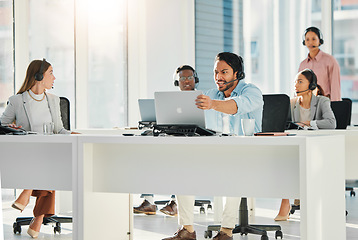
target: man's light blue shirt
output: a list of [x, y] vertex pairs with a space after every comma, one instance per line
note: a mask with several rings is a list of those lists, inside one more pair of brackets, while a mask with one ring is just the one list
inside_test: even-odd
[[[243, 80], [241, 80], [236, 87], [232, 92], [229, 98], [235, 100], [238, 108], [236, 114], [229, 115], [230, 130], [230, 134], [243, 135], [241, 124], [241, 119], [255, 119], [255, 132], [260, 132], [262, 123], [263, 101], [262, 93], [259, 88], [252, 84], [248, 84]], [[205, 110], [206, 128], [221, 132], [223, 131], [223, 113], [212, 109], [210, 110]], [[216, 89], [210, 89], [204, 94], [215, 100], [225, 100], [225, 97], [223, 93]]]

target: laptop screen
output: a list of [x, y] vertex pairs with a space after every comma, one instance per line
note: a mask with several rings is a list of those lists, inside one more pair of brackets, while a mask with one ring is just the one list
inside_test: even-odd
[[205, 118], [204, 111], [196, 107], [195, 102], [197, 96], [202, 94], [202, 91], [174, 91], [169, 92], [155, 92], [155, 104], [157, 124], [194, 124], [200, 127], [205, 128]]
[[140, 109], [141, 121], [146, 122], [156, 122], [156, 115], [154, 99], [138, 99], [139, 109]]

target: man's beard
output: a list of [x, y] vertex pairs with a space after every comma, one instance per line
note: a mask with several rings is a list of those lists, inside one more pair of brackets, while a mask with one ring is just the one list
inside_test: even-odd
[[224, 92], [228, 90], [229, 89], [234, 86], [234, 82], [232, 82], [227, 84], [226, 84], [224, 88], [220, 89], [219, 90], [219, 91]]

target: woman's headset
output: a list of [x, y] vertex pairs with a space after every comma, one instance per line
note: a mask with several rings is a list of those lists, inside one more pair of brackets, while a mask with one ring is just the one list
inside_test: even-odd
[[44, 78], [43, 77], [44, 64], [46, 61], [46, 60], [44, 57], [43, 60], [41, 64], [40, 70], [34, 75], [35, 80], [40, 81]]
[[308, 32], [313, 32], [318, 36], [320, 44], [321, 46], [324, 42], [323, 37], [323, 35], [320, 30], [316, 27], [312, 27], [314, 26], [310, 27], [305, 30], [303, 35], [302, 38], [303, 39], [302, 44], [305, 45], [305, 37]]
[[179, 66], [176, 70], [174, 74], [174, 86], [179, 86], [179, 72], [183, 70], [189, 70], [193, 71], [193, 76], [195, 80], [195, 81], [196, 86], [199, 82], [199, 79], [196, 71], [195, 70], [195, 69], [188, 65], [181, 65], [183, 66]]
[[311, 76], [311, 80], [308, 88], [313, 91], [314, 90], [317, 88], [317, 78], [316, 74], [313, 71], [313, 70], [306, 68], [308, 69], [302, 70], [305, 71], [310, 72]]

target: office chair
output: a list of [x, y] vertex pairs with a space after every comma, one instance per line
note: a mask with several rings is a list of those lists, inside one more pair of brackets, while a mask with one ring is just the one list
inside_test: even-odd
[[[60, 97], [60, 109], [62, 122], [65, 129], [70, 130], [70, 103], [68, 99], [64, 97]], [[42, 220], [44, 225], [50, 224], [54, 224], [56, 225], [54, 228], [54, 232], [56, 235], [56, 232], [61, 233], [61, 223], [72, 223], [72, 217], [61, 217], [54, 215], [50, 217], [46, 217]], [[17, 233], [21, 234], [21, 226], [28, 225], [29, 225], [33, 217], [19, 217], [15, 219], [17, 220], [13, 223], [13, 230], [14, 234], [18, 234]]]
[[349, 123], [350, 125], [351, 110], [352, 106], [352, 102], [348, 100], [345, 100], [341, 101], [332, 101], [331, 103], [331, 107], [336, 119], [336, 129], [346, 129], [348, 125]]
[[[290, 106], [290, 101], [289, 97], [285, 94], [270, 94], [266, 95], [263, 95], [264, 105], [263, 109], [262, 128], [262, 132], [284, 132], [289, 112]], [[239, 209], [239, 224], [235, 226], [233, 230], [233, 234], [238, 233], [242, 235], [253, 234], [261, 235], [261, 240], [268, 240], [267, 231], [275, 231], [275, 238], [281, 237], [282, 240], [283, 236], [280, 225], [252, 225], [248, 223], [248, 215], [247, 198], [242, 196]], [[220, 225], [209, 225], [207, 229], [204, 234], [204, 238], [212, 238], [212, 231], [220, 231]]]
[[342, 98], [342, 101], [344, 101], [348, 102], [349, 106], [348, 115], [348, 126], [352, 125], [351, 124], [351, 120], [352, 108], [352, 100], [349, 98]]

